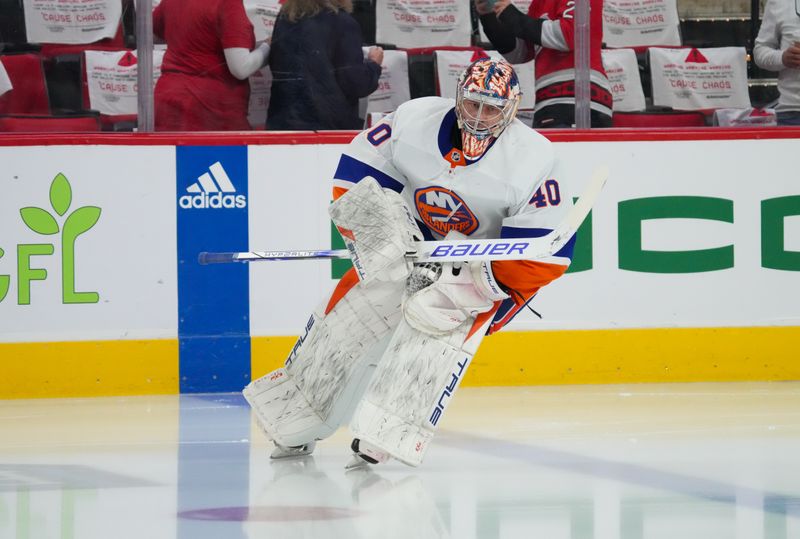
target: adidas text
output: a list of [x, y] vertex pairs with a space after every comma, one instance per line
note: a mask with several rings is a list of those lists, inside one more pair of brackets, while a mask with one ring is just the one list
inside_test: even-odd
[[247, 204], [246, 195], [239, 195], [219, 193], [199, 193], [194, 195], [184, 195], [180, 197], [179, 202], [180, 207], [184, 209], [196, 208], [200, 209], [209, 208], [245, 208]]

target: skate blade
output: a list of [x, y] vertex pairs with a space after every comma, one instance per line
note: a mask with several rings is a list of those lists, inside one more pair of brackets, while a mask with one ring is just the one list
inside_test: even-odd
[[288, 459], [310, 455], [313, 453], [315, 446], [315, 442], [311, 442], [302, 446], [294, 447], [285, 447], [275, 444], [277, 445], [269, 457], [274, 460]]
[[358, 455], [357, 454], [353, 454], [350, 461], [345, 465], [345, 471], [353, 470], [366, 469], [370, 469], [370, 464], [365, 460]]

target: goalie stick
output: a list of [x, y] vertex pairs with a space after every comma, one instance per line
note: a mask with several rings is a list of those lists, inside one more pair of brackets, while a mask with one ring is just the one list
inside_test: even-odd
[[[405, 254], [416, 262], [479, 261], [516, 260], [534, 260], [547, 258], [558, 252], [574, 235], [592, 208], [606, 182], [609, 173], [607, 166], [599, 166], [592, 174], [587, 187], [563, 221], [552, 231], [544, 236], [535, 238], [423, 241], [416, 242], [416, 250]], [[351, 257], [350, 251], [346, 249], [338, 250], [285, 250], [242, 252], [201, 252], [197, 258], [200, 265], [224, 263], [309, 259], [346, 259]]]

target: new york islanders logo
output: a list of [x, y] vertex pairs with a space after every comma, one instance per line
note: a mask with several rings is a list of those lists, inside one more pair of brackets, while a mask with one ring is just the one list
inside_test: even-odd
[[465, 235], [469, 235], [475, 231], [479, 225], [477, 217], [458, 194], [445, 188], [436, 186], [417, 190], [415, 194], [415, 202], [418, 214], [427, 227], [442, 236], [446, 236], [449, 231], [455, 230]]

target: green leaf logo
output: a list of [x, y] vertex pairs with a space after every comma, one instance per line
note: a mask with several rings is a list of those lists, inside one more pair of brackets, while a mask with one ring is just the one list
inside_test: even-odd
[[63, 216], [67, 211], [71, 205], [72, 195], [71, 187], [67, 178], [60, 172], [54, 179], [50, 188], [50, 201], [53, 208], [59, 216]]
[[[42, 235], [52, 235], [61, 233], [62, 300], [64, 304], [98, 303], [100, 295], [96, 292], [86, 292], [76, 291], [76, 269], [75, 258], [76, 242], [79, 236], [91, 229], [100, 220], [101, 208], [94, 206], [85, 206], [68, 213], [72, 204], [73, 193], [69, 180], [63, 173], [58, 173], [51, 182], [49, 194], [49, 201], [55, 214], [38, 207], [25, 207], [19, 211], [24, 223], [33, 231]], [[54, 251], [54, 244], [19, 244], [18, 254], [20, 277], [19, 295], [18, 304], [23, 305], [30, 305], [30, 285], [32, 281], [47, 279], [47, 270], [30, 266], [30, 256], [52, 255]], [[0, 302], [4, 299], [9, 287], [9, 276], [0, 275]], [[4, 254], [0, 248], [0, 258]]]
[[25, 207], [20, 210], [21, 217], [27, 226], [33, 231], [43, 235], [50, 235], [59, 233], [59, 226], [53, 216], [43, 209], [36, 207]]
[[76, 237], [82, 233], [88, 230], [96, 224], [99, 219], [101, 212], [101, 208], [93, 206], [85, 206], [76, 210], [69, 215], [64, 225], [65, 233], [69, 232]]
[[[56, 234], [61, 230], [54, 217], [44, 209], [36, 207], [27, 207], [20, 210], [21, 216], [26, 225], [33, 231], [43, 235], [51, 235]], [[72, 198], [72, 192], [70, 184], [67, 178], [63, 173], [58, 173], [52, 181], [50, 188], [50, 202], [53, 209], [59, 216], [63, 216], [68, 210], [71, 204]], [[89, 225], [89, 229], [96, 221], [96, 220]]]

